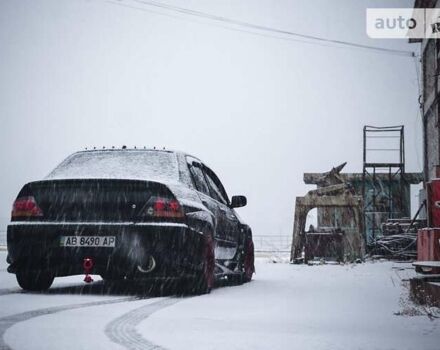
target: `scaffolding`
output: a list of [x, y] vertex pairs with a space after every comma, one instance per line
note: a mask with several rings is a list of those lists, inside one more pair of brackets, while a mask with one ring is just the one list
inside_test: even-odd
[[410, 210], [409, 204], [406, 199], [410, 196], [406, 192], [405, 181], [405, 162], [404, 139], [404, 125], [386, 127], [364, 126], [363, 133], [363, 167], [362, 184], [364, 227], [364, 231], [366, 243], [369, 244], [382, 234], [382, 224], [389, 219], [401, 218], [407, 215]]

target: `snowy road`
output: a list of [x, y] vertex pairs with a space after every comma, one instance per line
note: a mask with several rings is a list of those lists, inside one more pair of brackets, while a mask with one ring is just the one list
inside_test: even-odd
[[257, 262], [257, 274], [251, 283], [241, 286], [216, 288], [211, 294], [197, 297], [155, 297], [136, 290], [125, 292], [111, 290], [100, 281], [84, 286], [81, 276], [58, 278], [49, 292], [38, 294], [20, 292], [14, 277], [6, 272], [5, 252], [0, 252], [0, 349], [152, 349], [163, 350], [192, 349], [427, 349], [440, 350], [440, 319], [429, 319], [422, 310], [408, 301], [407, 290], [402, 284], [413, 273], [408, 264], [397, 264], [382, 262], [340, 266], [303, 266], [269, 263], [262, 259]]

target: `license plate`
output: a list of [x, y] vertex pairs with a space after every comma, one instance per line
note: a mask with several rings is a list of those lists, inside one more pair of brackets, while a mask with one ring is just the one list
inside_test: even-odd
[[60, 246], [67, 247], [115, 247], [115, 236], [61, 236], [60, 242]]

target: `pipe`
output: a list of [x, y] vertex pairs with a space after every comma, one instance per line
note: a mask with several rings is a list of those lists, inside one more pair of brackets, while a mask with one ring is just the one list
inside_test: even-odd
[[142, 266], [141, 264], [137, 265], [137, 268], [139, 272], [144, 273], [149, 273], [153, 271], [156, 267], [156, 262], [153, 256], [149, 256], [147, 266]]

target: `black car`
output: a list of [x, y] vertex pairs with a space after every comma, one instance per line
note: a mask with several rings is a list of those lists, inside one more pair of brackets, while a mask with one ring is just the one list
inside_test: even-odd
[[250, 281], [254, 272], [254, 254], [251, 229], [239, 217], [234, 209], [246, 205], [246, 196], [234, 196], [229, 200], [226, 191], [215, 173], [198, 159], [183, 153], [165, 150], [119, 149], [82, 151], [70, 155], [43, 180], [28, 183], [20, 191], [13, 205], [11, 222], [7, 230], [7, 236], [9, 272], [15, 273], [18, 283], [23, 289], [35, 291], [49, 289], [55, 277], [79, 274], [100, 274], [105, 281], [132, 280], [185, 280], [192, 293], [205, 293], [210, 291], [216, 278], [225, 276], [239, 282]]

